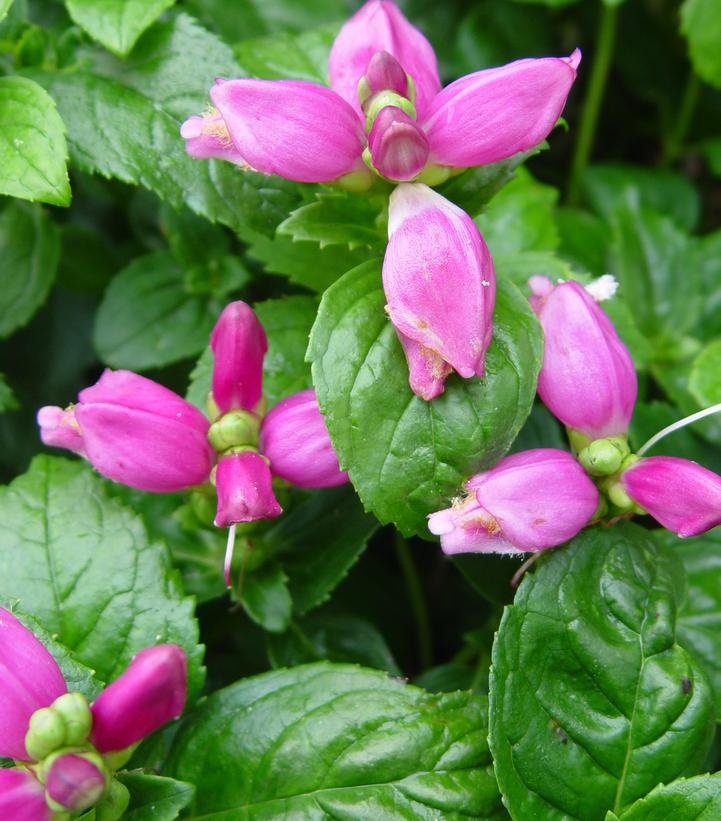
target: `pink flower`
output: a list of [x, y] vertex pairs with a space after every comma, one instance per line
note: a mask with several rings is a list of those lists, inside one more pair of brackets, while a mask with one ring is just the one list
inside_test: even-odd
[[215, 525], [219, 527], [227, 527], [233, 524], [277, 517], [283, 512], [273, 492], [271, 471], [267, 460], [255, 450], [247, 450], [239, 453], [231, 453], [220, 458], [215, 479], [218, 502]]
[[81, 693], [67, 693], [67, 685], [55, 660], [33, 634], [8, 610], [0, 609], [0, 755], [31, 764], [47, 762], [45, 767], [0, 770], [0, 817], [21, 821], [49, 821], [58, 805], [74, 813], [87, 809], [102, 798], [110, 783], [109, 765], [99, 753], [122, 751], [182, 713], [186, 695], [186, 664], [184, 651], [176, 645], [158, 645], [141, 651], [122, 675], [105, 689], [90, 708]]
[[599, 497], [596, 487], [573, 457], [568, 452], [552, 449], [535, 449], [505, 457], [491, 470], [472, 476], [464, 486], [469, 495], [463, 500], [456, 500], [451, 508], [429, 515], [429, 530], [440, 537], [442, 549], [448, 554], [471, 552], [512, 554], [538, 551], [561, 544], [576, 535], [590, 520], [598, 507]]
[[260, 436], [260, 451], [269, 458], [272, 474], [300, 487], [313, 488], [330, 487], [348, 482], [348, 475], [341, 470], [313, 389], [307, 389], [286, 398], [276, 405], [263, 420]]
[[42, 440], [47, 444], [69, 448], [84, 455], [101, 474], [117, 482], [143, 490], [155, 492], [173, 492], [207, 481], [213, 462], [213, 452], [207, 441], [208, 421], [199, 410], [171, 391], [152, 381], [129, 371], [106, 370], [96, 384], [79, 392], [79, 403], [64, 411], [55, 407], [43, 407], [38, 414]]
[[576, 282], [562, 282], [554, 287], [546, 277], [534, 277], [530, 283], [533, 291], [530, 302], [542, 326], [544, 335], [544, 360], [538, 383], [538, 392], [545, 404], [566, 426], [583, 434], [592, 440], [626, 433], [632, 415], [637, 393], [637, 378], [631, 357], [609, 318], [584, 288]]
[[709, 470], [692, 461], [674, 457], [655, 456], [642, 458], [621, 473], [621, 483], [628, 496], [665, 527], [683, 537], [695, 536], [721, 524], [721, 477]]
[[465, 378], [483, 375], [485, 353], [492, 337], [492, 315], [495, 297], [495, 279], [492, 260], [488, 248], [471, 218], [463, 211], [427, 186], [420, 184], [402, 184], [391, 193], [389, 211], [389, 240], [383, 264], [383, 283], [387, 301], [387, 310], [405, 350], [410, 370], [409, 380], [414, 393], [429, 401], [443, 392], [443, 381], [452, 368]]
[[[341, 29], [329, 54], [330, 89], [314, 83], [286, 80], [273, 81], [253, 79], [221, 80], [210, 92], [214, 108], [204, 117], [191, 116], [180, 129], [191, 155], [200, 158], [213, 156], [300, 182], [328, 182], [353, 176], [358, 185], [371, 182], [363, 160], [367, 131], [372, 134], [367, 162], [381, 175], [395, 181], [411, 180], [427, 168], [447, 170], [496, 162], [538, 144], [548, 135], [562, 112], [581, 57], [577, 49], [570, 57], [520, 60], [498, 68], [471, 73], [441, 90], [435, 55], [430, 44], [390, 0], [369, 0]], [[383, 124], [372, 132], [379, 116]]]

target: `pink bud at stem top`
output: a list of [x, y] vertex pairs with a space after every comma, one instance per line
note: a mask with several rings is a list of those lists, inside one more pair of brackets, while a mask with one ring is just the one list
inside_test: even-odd
[[428, 143], [424, 133], [406, 113], [394, 106], [387, 106], [381, 110], [374, 120], [368, 139], [372, 164], [376, 171], [387, 179], [400, 182], [412, 180], [422, 171], [426, 164], [429, 152]]
[[260, 450], [269, 459], [272, 473], [300, 487], [312, 488], [329, 487], [348, 482], [348, 475], [341, 470], [313, 389], [309, 389], [295, 394], [281, 401], [266, 415], [261, 428]]
[[[391, 194], [389, 212], [389, 240], [383, 264], [383, 282], [389, 315], [397, 331], [420, 346], [409, 357], [413, 390], [423, 398], [438, 395], [438, 382], [444, 378], [446, 369], [440, 362], [445, 362], [465, 378], [483, 375], [485, 353], [492, 337], [492, 314], [495, 297], [495, 277], [490, 253], [475, 224], [466, 213], [426, 186], [419, 184], [402, 184]], [[428, 356], [429, 364], [424, 369], [417, 360], [421, 356]], [[407, 352], [410, 346], [402, 339]]]
[[48, 795], [52, 800], [70, 812], [82, 812], [96, 804], [102, 797], [107, 787], [108, 780], [106, 774], [97, 765], [84, 756], [76, 754], [64, 754], [54, 760], [49, 771], [46, 782], [46, 787]]
[[282, 510], [275, 497], [272, 486], [272, 477], [268, 461], [254, 450], [250, 449], [237, 453], [232, 453], [222, 456], [218, 462], [215, 480], [218, 501], [215, 525], [219, 527], [227, 527], [232, 524], [276, 517], [281, 514]]
[[626, 433], [632, 415], [637, 393], [636, 373], [629, 353], [606, 314], [579, 283], [570, 281], [553, 286], [545, 278], [534, 277], [531, 283], [534, 293], [531, 304], [540, 321], [544, 336], [544, 358], [538, 384], [538, 392], [547, 407], [567, 426], [594, 440]]
[[140, 740], [182, 713], [186, 698], [187, 680], [187, 667], [185, 653], [178, 645], [165, 644], [146, 648], [136, 655], [125, 672], [105, 689], [91, 706], [93, 718], [92, 742], [100, 753], [122, 750]]
[[695, 536], [721, 524], [721, 476], [692, 461], [674, 457], [654, 456], [641, 458], [622, 473], [621, 481], [627, 495], [665, 527], [683, 537]]
[[445, 553], [477, 552], [486, 553], [515, 553], [534, 552], [561, 544], [576, 535], [590, 520], [598, 507], [599, 495], [595, 486], [575, 459], [568, 452], [552, 449], [534, 449], [505, 457], [491, 470], [473, 476], [464, 486], [469, 493], [466, 499], [455, 502], [453, 507], [429, 515], [429, 530], [441, 538], [441, 545]]
[[7, 821], [51, 821], [53, 813], [46, 803], [43, 787], [32, 774], [29, 770], [12, 768], [8, 769], [0, 768], [0, 819]]
[[24, 760], [31, 760], [24, 745], [30, 719], [35, 711], [48, 706], [57, 698], [67, 692], [65, 680], [55, 660], [37, 638], [8, 610], [0, 608], [0, 756]]
[[262, 391], [263, 361], [268, 346], [264, 329], [250, 306], [240, 300], [226, 306], [216, 323], [211, 335], [210, 344], [214, 358], [212, 381], [213, 398], [221, 414], [237, 409], [253, 411], [261, 399]]

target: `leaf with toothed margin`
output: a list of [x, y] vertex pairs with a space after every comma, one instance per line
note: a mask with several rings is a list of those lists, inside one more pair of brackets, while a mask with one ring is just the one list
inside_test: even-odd
[[496, 786], [487, 745], [487, 699], [464, 692], [434, 695], [378, 672], [348, 665], [320, 663], [268, 673], [244, 680], [212, 694], [198, 707], [174, 740], [165, 772], [173, 777], [203, 785], [190, 809], [190, 817], [212, 817], [218, 821], [236, 821], [287, 818], [356, 821], [423, 821], [507, 818]]
[[704, 760], [714, 729], [713, 702], [708, 677], [677, 638], [677, 613], [683, 582], [683, 569], [674, 554], [656, 543], [644, 528], [622, 523], [611, 528], [589, 528], [566, 546], [543, 555], [534, 573], [525, 576], [512, 605], [505, 610], [494, 644], [490, 683], [490, 741], [497, 777], [508, 810], [515, 819], [603, 821], [609, 809], [617, 814], [661, 782], [697, 772]]
[[659, 785], [646, 796], [635, 802], [618, 816], [610, 812], [604, 821], [717, 821], [721, 816], [721, 773], [701, 775], [690, 779], [682, 778], [665, 785]]
[[178, 643], [185, 651], [188, 659], [189, 699], [197, 697], [203, 682], [202, 647], [198, 645], [198, 627], [193, 615], [193, 601], [185, 597], [164, 545], [150, 540], [141, 518], [107, 494], [101, 479], [85, 464], [48, 456], [35, 457], [28, 472], [15, 479], [11, 485], [0, 489], [0, 599], [17, 601], [18, 608], [32, 615], [56, 639], [71, 650], [75, 659], [96, 670], [99, 679], [109, 683], [123, 672], [134, 655], [146, 646], [166, 642]]
[[430, 403], [414, 395], [408, 384], [408, 368], [397, 336], [385, 313], [380, 260], [372, 260], [348, 272], [324, 294], [307, 349], [318, 399], [343, 470], [347, 471], [364, 504], [383, 523], [394, 522], [403, 533], [427, 535], [426, 518], [429, 513], [445, 507], [470, 475], [493, 465], [507, 451], [531, 410], [542, 353], [541, 337], [537, 320], [519, 291], [508, 282], [498, 282], [493, 340], [485, 356], [485, 377], [465, 380], [453, 375], [447, 379], [445, 393]]

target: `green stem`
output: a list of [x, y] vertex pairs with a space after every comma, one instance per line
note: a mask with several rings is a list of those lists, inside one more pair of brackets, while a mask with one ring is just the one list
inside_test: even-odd
[[603, 3], [600, 24], [586, 97], [583, 106], [580, 125], [572, 162], [567, 198], [570, 205], [577, 205], [580, 198], [581, 178], [590, 158], [598, 119], [608, 77], [615, 42], [617, 7]]
[[678, 114], [674, 126], [668, 135], [663, 146], [660, 163], [661, 167], [669, 167], [678, 157], [690, 125], [699, 95], [700, 83], [692, 68], [686, 84], [679, 108]]
[[397, 532], [394, 543], [397, 558], [399, 563], [406, 588], [408, 599], [416, 625], [420, 666], [424, 670], [431, 666], [433, 656], [430, 620], [420, 580], [407, 541]]

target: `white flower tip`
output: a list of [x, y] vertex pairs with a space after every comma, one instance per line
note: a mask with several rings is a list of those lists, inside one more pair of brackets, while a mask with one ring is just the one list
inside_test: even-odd
[[611, 299], [615, 294], [619, 287], [619, 283], [613, 275], [609, 274], [605, 274], [587, 285], [585, 289], [596, 302], [601, 302]]

